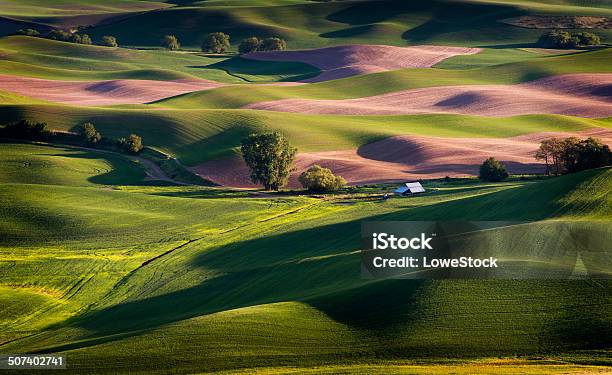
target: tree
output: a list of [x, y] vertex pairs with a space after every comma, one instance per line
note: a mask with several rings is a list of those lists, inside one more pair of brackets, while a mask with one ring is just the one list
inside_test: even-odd
[[28, 28], [26, 29], [21, 29], [16, 32], [16, 35], [22, 35], [35, 37], [39, 37], [40, 35], [40, 34], [37, 30]]
[[100, 141], [102, 137], [100, 133], [96, 130], [95, 126], [91, 123], [87, 122], [87, 123], [82, 124], [79, 130], [79, 133], [86, 143], [92, 144], [96, 144]]
[[590, 137], [585, 140], [580, 141], [578, 151], [577, 170], [585, 170], [607, 166], [612, 164], [612, 153], [608, 145], [603, 144], [601, 140]]
[[253, 134], [242, 141], [241, 151], [245, 162], [251, 171], [250, 178], [255, 183], [261, 183], [266, 190], [278, 190], [287, 183], [290, 173], [293, 169], [293, 164], [297, 150], [296, 148], [291, 146], [286, 138], [281, 134], [277, 132], [271, 133]]
[[484, 181], [497, 182], [507, 178], [508, 174], [504, 165], [499, 161], [492, 157], [486, 159], [480, 167], [479, 178]]
[[201, 46], [201, 50], [204, 52], [223, 53], [227, 51], [230, 47], [230, 36], [222, 32], [215, 32], [207, 35], [204, 40]]
[[161, 42], [161, 46], [169, 50], [179, 50], [181, 45], [176, 36], [172, 35], [166, 35], [162, 38]]
[[257, 51], [259, 48], [262, 42], [259, 38], [255, 37], [250, 37], [243, 40], [242, 41], [238, 47], [239, 53], [243, 54]]
[[103, 36], [101, 40], [101, 44], [102, 46], [113, 47], [118, 47], [118, 43], [116, 38], [113, 36]]
[[298, 179], [304, 188], [306, 188], [311, 191], [317, 192], [330, 191], [336, 190], [346, 185], [346, 180], [340, 176], [335, 176], [330, 169], [322, 167], [318, 165], [313, 165], [306, 171], [301, 174]]
[[263, 40], [258, 50], [263, 51], [268, 51], [285, 50], [287, 46], [286, 47], [286, 42], [282, 39], [275, 37], [271, 37]]
[[47, 34], [47, 38], [53, 40], [64, 41], [68, 41], [72, 38], [72, 34], [66, 31], [60, 30], [52, 30]]
[[33, 140], [44, 140], [50, 137], [53, 133], [46, 128], [46, 123], [42, 122], [36, 122], [28, 120], [20, 120], [20, 121], [6, 125], [4, 128], [0, 128], [0, 136], [9, 138]]
[[134, 153], [138, 153], [143, 149], [142, 138], [135, 134], [130, 134], [129, 138], [119, 138], [117, 141], [118, 147], [122, 149], [127, 152]]
[[535, 155], [536, 160], [541, 160], [545, 161], [546, 167], [546, 174], [549, 175], [552, 173], [558, 175], [562, 173], [563, 168], [561, 160], [561, 152], [563, 148], [563, 141], [555, 138], [542, 140], [539, 148]]

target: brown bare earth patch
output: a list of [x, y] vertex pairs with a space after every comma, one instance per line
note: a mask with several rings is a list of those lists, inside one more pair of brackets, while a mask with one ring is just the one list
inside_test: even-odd
[[142, 104], [185, 93], [202, 90], [211, 89], [223, 85], [216, 82], [198, 79], [184, 79], [172, 81], [134, 80], [84, 81], [65, 81], [41, 79], [8, 75], [0, 75], [0, 89], [34, 98], [65, 104], [88, 106], [96, 106], [126, 104]]
[[243, 57], [258, 60], [287, 61], [298, 61], [312, 65], [322, 70], [321, 74], [316, 77], [305, 80], [303, 82], [318, 82], [342, 78], [362, 74], [366, 74], [406, 68], [421, 68], [430, 67], [447, 58], [458, 55], [474, 54], [480, 52], [479, 48], [448, 47], [442, 46], [421, 46], [399, 47], [376, 45], [346, 45], [309, 50], [289, 51], [256, 52], [243, 55]]
[[[323, 166], [342, 176], [351, 184], [375, 183], [433, 178], [469, 176], [477, 176], [479, 165], [487, 158], [491, 156], [503, 161], [510, 173], [540, 173], [544, 171], [544, 165], [533, 158], [540, 141], [546, 138], [576, 136], [582, 137], [593, 136], [601, 139], [608, 144], [612, 144], [612, 130], [598, 129], [574, 133], [537, 133], [509, 138], [449, 138], [418, 136], [398, 136], [365, 145], [356, 150], [303, 153], [298, 154], [296, 162], [296, 170], [291, 176], [289, 186], [293, 188], [299, 187], [297, 176], [315, 163]], [[195, 173], [220, 185], [245, 188], [257, 186], [250, 182], [248, 169], [239, 156], [207, 162], [190, 169]]]
[[515, 26], [533, 29], [612, 29], [612, 18], [606, 17], [582, 16], [552, 16], [530, 15], [528, 16], [524, 16], [509, 18], [501, 21], [501, 22]]
[[474, 85], [435, 87], [406, 90], [380, 95], [355, 99], [335, 100], [287, 99], [249, 104], [245, 108], [285, 112], [320, 114], [353, 115], [388, 115], [434, 113], [468, 114], [495, 117], [503, 117], [527, 114], [560, 114], [594, 118], [612, 116], [612, 74], [571, 74], [554, 76], [516, 85]]

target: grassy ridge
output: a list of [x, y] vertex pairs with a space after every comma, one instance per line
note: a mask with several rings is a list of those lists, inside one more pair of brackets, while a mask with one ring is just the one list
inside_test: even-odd
[[[606, 4], [588, 4], [591, 6], [576, 6], [572, 4], [499, 1], [444, 1], [412, 2], [388, 0], [382, 2], [374, 1], [263, 3], [239, 2], [181, 2], [183, 6], [175, 7], [134, 17], [118, 23], [95, 28], [90, 32], [96, 36], [107, 34], [119, 35], [127, 44], [144, 46], [157, 45], [165, 30], [172, 29], [185, 46], [197, 47], [208, 32], [221, 31], [231, 34], [234, 46], [242, 39], [253, 35], [270, 36], [280, 36], [287, 39], [292, 48], [308, 48], [351, 43], [371, 43], [395, 45], [410, 43], [461, 45], [469, 44], [475, 46], [522, 44], [534, 43], [542, 31], [509, 26], [498, 21], [507, 18], [532, 13], [540, 14], [611, 15], [612, 11]], [[148, 26], [147, 32], [134, 34], [133, 30], [140, 30], [142, 24]], [[604, 37], [611, 37], [610, 31], [600, 30]]]
[[306, 64], [294, 62], [261, 62], [228, 56], [215, 56], [196, 53], [181, 53], [158, 50], [134, 50], [83, 45], [22, 36], [0, 38], [0, 66], [5, 74], [9, 74], [51, 79], [76, 80], [137, 79], [166, 80], [197, 77], [228, 83], [267, 82], [297, 79], [314, 75], [318, 70]]
[[82, 123], [92, 121], [105, 137], [122, 138], [134, 132], [142, 136], [146, 145], [153, 146], [178, 158], [185, 164], [191, 166], [206, 160], [232, 155], [240, 145], [240, 140], [253, 132], [269, 129], [283, 131], [301, 152], [350, 149], [394, 135], [408, 134], [447, 137], [509, 137], [543, 131], [579, 131], [598, 127], [607, 128], [611, 126], [611, 119], [586, 119], [554, 115], [532, 115], [493, 119], [478, 116], [452, 115], [366, 116], [309, 115], [247, 110], [168, 110], [138, 109], [100, 109], [52, 105], [0, 105], [0, 113], [6, 123], [24, 118], [47, 122], [51, 129], [73, 130]]
[[[609, 336], [610, 314], [609, 282], [566, 281], [371, 281], [359, 279], [359, 225], [361, 220], [426, 220], [439, 218], [481, 220], [539, 220], [550, 218], [610, 219], [612, 169], [601, 169], [535, 183], [523, 182], [490, 185], [477, 183], [441, 186], [418, 198], [354, 203], [351, 207], [307, 198], [265, 199], [227, 199], [204, 187], [195, 195], [180, 188], [142, 187], [113, 191], [84, 187], [29, 185], [27, 197], [19, 194], [24, 185], [3, 184], [0, 205], [6, 227], [29, 223], [30, 230], [7, 229], [5, 233], [20, 233], [19, 245], [1, 238], [3, 283], [30, 287], [23, 292], [41, 290], [67, 304], [50, 309], [46, 321], [57, 323], [95, 301], [86, 314], [65, 321], [44, 332], [10, 343], [2, 351], [67, 350], [73, 366], [93, 372], [111, 357], [116, 367], [132, 372], [157, 370], [160, 374], [171, 369], [192, 372], [218, 370], [266, 366], [339, 364], [416, 356], [464, 356], [545, 352], [602, 347]], [[17, 336], [34, 333], [18, 322], [4, 335]], [[179, 249], [138, 268], [146, 259], [183, 244]], [[603, 193], [576, 196], [587, 186]], [[53, 278], [49, 273], [49, 261], [55, 262]], [[60, 231], [48, 226], [55, 221]], [[32, 253], [24, 243], [39, 250]], [[103, 208], [105, 215], [93, 214]]]

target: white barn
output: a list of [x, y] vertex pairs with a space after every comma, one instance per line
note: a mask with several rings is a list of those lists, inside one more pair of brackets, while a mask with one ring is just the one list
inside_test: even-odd
[[394, 192], [397, 195], [404, 196], [416, 194], [425, 192], [425, 190], [422, 185], [418, 182], [414, 182], [410, 183], [406, 183], [402, 186], [396, 189]]

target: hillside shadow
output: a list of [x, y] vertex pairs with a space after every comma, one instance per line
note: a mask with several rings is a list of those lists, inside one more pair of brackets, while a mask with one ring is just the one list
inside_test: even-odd
[[146, 175], [142, 166], [137, 165], [128, 159], [122, 160], [120, 156], [107, 153], [91, 151], [79, 149], [75, 149], [75, 153], [53, 154], [41, 154], [44, 156], [55, 156], [75, 159], [104, 160], [110, 164], [110, 168], [106, 169], [96, 169], [92, 172], [98, 173], [97, 175], [87, 178], [88, 182], [101, 185], [142, 185]]
[[[487, 199], [477, 196], [414, 207], [407, 207], [394, 212], [350, 221], [291, 231], [233, 243], [194, 253], [194, 257], [186, 257], [176, 267], [198, 270], [200, 282], [184, 289], [164, 294], [123, 303], [88, 313], [70, 320], [68, 324], [85, 329], [91, 333], [82, 338], [98, 344], [102, 336], [121, 334], [124, 338], [126, 330], [138, 335], [170, 323], [203, 315], [255, 305], [289, 301], [304, 302], [317, 309], [333, 320], [358, 330], [390, 332], [397, 326], [407, 330], [418, 321], [420, 306], [414, 302], [427, 297], [427, 287], [432, 281], [394, 280], [366, 280], [360, 278], [360, 253], [354, 251], [360, 248], [360, 229], [362, 220], [439, 220], [442, 214], [445, 220], [538, 220], [546, 218], [559, 211], [557, 200], [573, 189], [583, 180], [577, 178], [568, 180], [552, 189], [547, 187], [550, 182], [557, 184], [557, 179], [486, 194]], [[51, 348], [50, 351], [74, 349], [90, 345], [87, 341]], [[164, 264], [152, 262], [139, 272], [155, 271]], [[129, 279], [122, 287], [130, 288]], [[518, 202], [516, 196], [526, 197]], [[517, 295], [517, 304], [522, 298]]]

